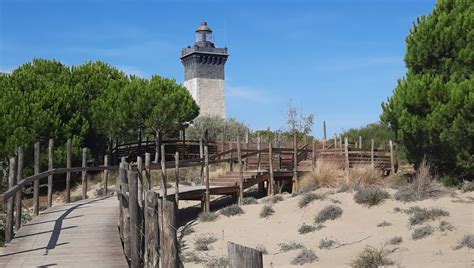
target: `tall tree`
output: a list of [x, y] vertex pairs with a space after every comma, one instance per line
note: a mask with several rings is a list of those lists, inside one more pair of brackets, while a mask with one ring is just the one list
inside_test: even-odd
[[471, 1], [461, 0], [440, 0], [431, 14], [418, 19], [406, 40], [407, 44], [407, 50], [405, 60], [408, 70], [405, 78], [400, 79], [393, 95], [387, 102], [382, 104], [383, 112], [381, 119], [388, 124], [395, 132], [397, 140], [406, 148], [408, 160], [418, 165], [426, 155], [428, 160], [432, 162], [439, 172], [446, 174], [456, 175], [460, 178], [472, 178], [474, 174], [474, 93], [474, 6]]

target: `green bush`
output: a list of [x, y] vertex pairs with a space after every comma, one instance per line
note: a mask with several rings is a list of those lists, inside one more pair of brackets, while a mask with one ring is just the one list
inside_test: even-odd
[[254, 197], [244, 197], [242, 201], [243, 205], [258, 204], [257, 199]]
[[299, 227], [298, 232], [300, 234], [304, 234], [308, 233], [313, 232], [316, 230], [316, 227], [312, 225], [304, 224]]
[[304, 245], [300, 243], [295, 241], [291, 241], [291, 242], [280, 243], [278, 244], [280, 248], [281, 251], [285, 252], [293, 250], [301, 249], [304, 248]]
[[275, 213], [274, 212], [274, 211], [271, 205], [264, 205], [262, 208], [261, 212], [260, 213], [260, 217], [263, 218], [267, 218]]
[[318, 260], [318, 258], [314, 252], [313, 250], [305, 249], [303, 249], [291, 262], [291, 264], [296, 265], [302, 265], [310, 263], [314, 263], [313, 262]]
[[320, 241], [318, 247], [320, 249], [325, 249], [329, 250], [330, 249], [339, 242], [336, 242], [338, 241], [331, 239], [325, 238], [321, 240]]
[[217, 220], [218, 216], [215, 212], [201, 212], [198, 216], [199, 221], [202, 222], [213, 222], [213, 221]]
[[387, 257], [390, 252], [383, 248], [379, 249], [373, 247], [367, 246], [362, 252], [358, 254], [356, 258], [351, 262], [351, 266], [355, 268], [379, 267], [381, 266], [392, 265], [395, 263]]
[[426, 226], [418, 228], [415, 229], [412, 234], [412, 239], [414, 240], [418, 240], [426, 237], [431, 235], [434, 231], [434, 230], [430, 225], [426, 225]]
[[414, 207], [413, 212], [412, 211], [410, 218], [409, 216], [409, 221], [410, 225], [416, 225], [421, 224], [429, 220], [433, 220], [443, 216], [449, 216], [449, 212], [448, 212], [444, 210], [435, 208], [431, 209], [425, 209], [427, 208], [420, 209], [416, 207]]
[[309, 192], [310, 193], [305, 193], [301, 198], [298, 204], [299, 207], [302, 208], [306, 206], [315, 200], [324, 200], [325, 198], [326, 197], [322, 194]]
[[400, 236], [395, 236], [391, 238], [387, 241], [387, 244], [393, 245], [397, 245], [401, 243], [403, 240], [404, 239]]
[[328, 220], [334, 220], [342, 216], [343, 211], [340, 207], [333, 205], [328, 205], [318, 213], [318, 214], [315, 218], [315, 223], [322, 223]]
[[474, 249], [474, 235], [472, 234], [467, 234], [469, 235], [464, 235], [462, 239], [458, 241], [458, 243], [455, 247], [454, 249], [459, 249], [465, 247], [469, 248], [470, 249]]
[[237, 215], [244, 214], [245, 213], [243, 209], [239, 206], [235, 204], [228, 206], [220, 210], [220, 214], [228, 217]]
[[262, 203], [273, 204], [283, 201], [285, 199], [280, 195], [276, 195], [272, 196], [266, 197], [262, 200]]
[[376, 205], [380, 203], [385, 199], [389, 198], [390, 196], [388, 192], [382, 189], [377, 187], [371, 186], [372, 187], [363, 188], [358, 190], [356, 194], [354, 195], [354, 199], [356, 203], [369, 205], [369, 207], [372, 206]]

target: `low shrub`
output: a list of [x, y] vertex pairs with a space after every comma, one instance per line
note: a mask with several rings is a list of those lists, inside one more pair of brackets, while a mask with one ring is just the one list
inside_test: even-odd
[[281, 251], [285, 252], [293, 250], [301, 249], [304, 248], [304, 245], [300, 243], [295, 241], [291, 241], [291, 242], [280, 243], [278, 244], [280, 248]]
[[359, 253], [355, 259], [351, 261], [351, 266], [355, 268], [380, 267], [379, 266], [393, 265], [395, 263], [387, 256], [391, 253], [384, 248], [379, 249], [369, 246], [367, 246], [363, 251]]
[[260, 213], [260, 217], [263, 218], [267, 218], [275, 213], [274, 212], [274, 211], [271, 205], [264, 205], [262, 208], [261, 212]]
[[298, 204], [299, 208], [302, 208], [306, 206], [315, 200], [324, 200], [325, 198], [326, 197], [322, 194], [309, 192], [310, 193], [305, 193], [300, 199]]
[[468, 192], [474, 191], [474, 181], [464, 181], [462, 186], [461, 189], [461, 190], [463, 193]]
[[296, 265], [303, 265], [308, 263], [312, 263], [318, 260], [318, 258], [316, 254], [315, 254], [313, 250], [305, 249], [303, 249], [291, 262], [291, 264]]
[[414, 240], [418, 240], [426, 237], [431, 235], [434, 231], [434, 230], [430, 225], [426, 225], [426, 226], [418, 228], [415, 229], [412, 234], [412, 239]]
[[220, 210], [220, 214], [228, 217], [237, 215], [244, 214], [245, 213], [243, 209], [239, 206], [235, 204], [228, 206]]
[[344, 183], [345, 184], [341, 184], [337, 190], [336, 192], [338, 193], [349, 192], [351, 191], [351, 189], [349, 185]]
[[187, 252], [180, 254], [180, 260], [184, 263], [192, 263], [197, 264], [204, 263], [205, 261], [205, 259], [201, 256], [197, 254], [198, 253], [191, 251], [193, 252]]
[[282, 201], [285, 199], [280, 195], [275, 195], [273, 196], [265, 197], [262, 201], [262, 203], [270, 204], [274, 204]]
[[318, 244], [319, 249], [330, 249], [335, 245], [337, 244], [337, 241], [331, 239], [325, 238], [321, 240], [320, 239], [319, 246]]
[[256, 198], [254, 197], [244, 197], [242, 201], [243, 205], [258, 204], [258, 202]]
[[330, 161], [322, 159], [317, 159], [315, 165], [315, 170], [311, 173], [309, 178], [311, 179], [312, 184], [309, 184], [320, 188], [322, 187], [333, 188], [337, 187], [343, 183], [344, 183], [344, 171], [334, 161]]
[[299, 227], [298, 232], [300, 234], [304, 234], [308, 233], [313, 232], [316, 230], [316, 227], [312, 225], [304, 224]]
[[262, 245], [257, 245], [256, 248], [258, 251], [262, 252], [263, 255], [267, 255], [268, 253], [267, 249]]
[[194, 227], [186, 225], [187, 226], [182, 226], [184, 227], [180, 229], [181, 236], [186, 236], [191, 234], [195, 232], [195, 231]]
[[206, 233], [208, 234], [203, 234], [199, 236], [197, 236], [195, 240], [194, 245], [195, 250], [200, 251], [207, 251], [212, 248], [209, 245], [217, 241], [217, 239], [215, 235], [210, 233]]
[[440, 222], [438, 229], [442, 232], [449, 231], [453, 231], [455, 229], [453, 225], [452, 224], [448, 222], [443, 220], [443, 221]]
[[410, 225], [416, 225], [421, 224], [429, 220], [433, 220], [440, 217], [445, 216], [449, 216], [448, 212], [444, 210], [435, 208], [433, 209], [428, 209], [425, 208], [421, 209], [414, 209], [414, 211], [409, 218], [409, 221]]
[[387, 241], [387, 244], [393, 245], [397, 245], [401, 243], [403, 240], [401, 236], [395, 236], [391, 238]]
[[355, 165], [353, 168], [349, 169], [348, 176], [349, 182], [349, 186], [353, 189], [357, 190], [368, 187], [377, 183], [382, 177], [382, 171], [374, 166], [370, 164], [361, 164], [359, 165]]
[[458, 241], [458, 243], [455, 247], [455, 249], [459, 249], [465, 247], [466, 247], [470, 249], [474, 249], [474, 235], [472, 234], [467, 234], [469, 235], [464, 235], [462, 239]]
[[202, 222], [213, 222], [213, 221], [217, 220], [218, 216], [215, 212], [201, 212], [198, 216], [199, 221]]
[[359, 189], [355, 195], [354, 194], [354, 199], [356, 203], [369, 205], [367, 206], [372, 206], [376, 205], [380, 203], [385, 199], [389, 198], [390, 196], [388, 192], [382, 189], [377, 187], [371, 186], [371, 187]]
[[209, 268], [223, 268], [228, 266], [229, 264], [229, 260], [227, 256], [221, 256], [215, 257], [217, 256], [213, 256], [209, 258], [204, 265], [204, 267]]
[[315, 222], [318, 223], [322, 223], [328, 220], [334, 220], [342, 216], [343, 211], [340, 207], [333, 205], [329, 205], [327, 206], [319, 212], [319, 213], [315, 218]]
[[377, 227], [387, 227], [392, 225], [390, 222], [384, 221], [382, 222], [378, 224], [377, 223]]

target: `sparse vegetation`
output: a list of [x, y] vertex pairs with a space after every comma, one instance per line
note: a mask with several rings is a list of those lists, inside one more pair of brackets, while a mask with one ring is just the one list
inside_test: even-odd
[[464, 235], [462, 239], [458, 241], [458, 244], [453, 248], [456, 249], [460, 249], [464, 247], [466, 247], [470, 249], [474, 249], [474, 235], [472, 234], [467, 234], [469, 235]]
[[208, 234], [203, 234], [199, 236], [197, 236], [195, 240], [194, 245], [195, 250], [200, 251], [207, 251], [212, 248], [209, 245], [217, 241], [217, 239], [215, 235], [210, 233], [206, 233]]
[[193, 251], [189, 252], [186, 252], [180, 255], [180, 258], [182, 262], [187, 263], [196, 263], [194, 264], [204, 263], [205, 261], [205, 259], [200, 256], [200, 255]]
[[440, 222], [438, 229], [442, 232], [449, 231], [453, 231], [455, 229], [453, 225], [452, 224], [448, 222], [443, 220], [443, 221]]
[[363, 251], [359, 253], [355, 259], [351, 261], [351, 266], [355, 268], [380, 267], [379, 266], [391, 265], [395, 262], [388, 258], [389, 252], [383, 247], [379, 249], [369, 246], [367, 246]]
[[327, 249], [327, 250], [332, 248], [332, 247], [338, 243], [337, 241], [332, 239], [325, 238], [321, 240], [320, 239], [319, 246], [318, 244], [319, 249]]
[[400, 236], [395, 236], [391, 238], [387, 241], [387, 244], [393, 245], [397, 245], [401, 243], [403, 240], [404, 239]]
[[258, 202], [256, 198], [254, 197], [244, 197], [242, 201], [243, 205], [258, 204]]
[[412, 234], [412, 239], [414, 240], [418, 240], [426, 237], [431, 235], [434, 231], [434, 230], [431, 225], [426, 225], [426, 226], [418, 228], [415, 229]]
[[217, 220], [218, 216], [215, 212], [201, 212], [198, 216], [199, 221], [202, 222], [213, 222], [213, 221]]
[[204, 265], [204, 267], [209, 268], [224, 268], [228, 266], [229, 265], [229, 261], [227, 256], [213, 256], [209, 258]]
[[272, 215], [273, 215], [274, 211], [271, 205], [264, 205], [262, 208], [262, 209], [260, 213], [260, 217], [263, 218], [267, 218]]
[[344, 183], [344, 173], [342, 169], [335, 162], [322, 159], [317, 159], [315, 164], [315, 168], [314, 172], [308, 174], [301, 179], [302, 188], [308, 187], [314, 189], [323, 187], [334, 188]]
[[369, 207], [372, 206], [376, 205], [380, 203], [385, 199], [389, 198], [390, 196], [388, 192], [378, 187], [370, 186], [371, 187], [363, 188], [359, 189], [355, 195], [354, 194], [354, 199], [356, 203], [369, 205]]
[[270, 204], [274, 204], [280, 202], [284, 200], [283, 196], [279, 195], [275, 195], [273, 196], [265, 197], [262, 201], [262, 203]]
[[378, 224], [377, 223], [377, 227], [387, 227], [392, 225], [392, 223], [385, 221], [382, 222]]
[[376, 167], [369, 164], [364, 164], [360, 165], [355, 165], [353, 168], [349, 169], [348, 177], [349, 181], [349, 186], [353, 189], [357, 190], [371, 186], [378, 183], [378, 181], [382, 178], [382, 174], [381, 170], [376, 168]]
[[280, 248], [281, 251], [285, 252], [293, 250], [301, 249], [304, 248], [304, 245], [300, 243], [295, 241], [291, 241], [291, 242], [280, 243], [278, 244]]
[[474, 191], [474, 181], [464, 181], [462, 186], [461, 189], [461, 190], [463, 193], [468, 192]]
[[194, 227], [186, 225], [181, 228], [180, 229], [181, 236], [184, 236], [189, 235], [195, 232], [195, 231]]
[[318, 260], [318, 258], [316, 254], [315, 254], [313, 250], [305, 249], [303, 249], [291, 262], [291, 264], [296, 265], [303, 265], [309, 263], [313, 263], [313, 262]]
[[308, 192], [310, 193], [305, 193], [301, 198], [298, 204], [299, 207], [302, 208], [306, 206], [315, 200], [324, 200], [325, 198], [324, 194], [316, 193]]
[[342, 216], [343, 211], [340, 207], [333, 205], [329, 205], [319, 212], [319, 213], [315, 218], [315, 222], [318, 223], [322, 223], [328, 220], [334, 220]]
[[317, 224], [315, 227], [315, 230], [318, 231], [326, 227], [324, 226], [326, 225], [321, 224]]
[[245, 213], [243, 209], [239, 206], [235, 204], [228, 206], [220, 210], [220, 214], [228, 217], [237, 215], [244, 214]]
[[312, 225], [304, 224], [304, 223], [299, 227], [298, 232], [300, 234], [304, 234], [308, 233], [313, 232], [316, 230], [316, 227]]
[[449, 216], [448, 212], [444, 210], [435, 208], [433, 209], [427, 209], [425, 208], [421, 209], [417, 208], [419, 209], [413, 209], [413, 212], [409, 218], [409, 221], [410, 225], [416, 225], [421, 224], [429, 220], [433, 220], [443, 216]]

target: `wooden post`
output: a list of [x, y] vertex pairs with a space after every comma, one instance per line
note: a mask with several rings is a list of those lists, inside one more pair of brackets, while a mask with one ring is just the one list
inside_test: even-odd
[[107, 196], [108, 192], [108, 168], [107, 170], [109, 163], [109, 159], [108, 155], [105, 155], [104, 158], [104, 164], [105, 168], [103, 172], [104, 187], [103, 191], [103, 195], [106, 196]]
[[163, 199], [162, 210], [163, 223], [162, 236], [162, 246], [161, 263], [161, 267], [172, 268], [178, 268], [178, 252], [177, 231], [178, 227], [176, 217], [176, 208], [174, 202]]
[[[48, 170], [52, 170], [53, 169], [54, 157], [54, 141], [53, 139], [49, 139], [48, 148]], [[48, 176], [48, 191], [47, 193], [48, 197], [47, 202], [47, 206], [50, 207], [52, 206], [53, 184], [53, 175], [49, 175], [51, 176]]]
[[362, 149], [362, 138], [363, 137], [359, 136], [359, 140], [358, 145], [359, 145], [359, 149]]
[[[81, 179], [82, 177], [82, 199], [87, 199], [87, 188], [88, 190], [87, 181], [87, 171], [84, 170], [80, 173], [82, 174]], [[83, 148], [82, 153], [82, 167], [85, 168], [87, 167], [87, 148]]]
[[144, 201], [143, 193], [144, 195], [143, 188], [143, 161], [141, 156], [137, 156], [137, 163], [138, 179], [137, 183], [138, 195], [138, 199], [137, 197], [139, 207], [142, 208], [143, 208], [143, 199]]
[[[257, 155], [257, 171], [260, 171], [261, 169], [261, 155], [260, 151]], [[257, 135], [257, 150], [260, 150], [261, 148], [261, 138], [259, 132]]]
[[179, 208], [179, 152], [175, 152], [175, 200], [177, 208]]
[[243, 267], [248, 268], [263, 268], [263, 263], [262, 252], [258, 250], [239, 245], [232, 242], [228, 241], [227, 245], [229, 262], [229, 268], [239, 268]]
[[334, 149], [338, 148], [337, 147], [337, 134], [334, 134]]
[[346, 137], [345, 136], [344, 141], [345, 158], [345, 165], [346, 171], [349, 171], [350, 166], [349, 159], [348, 142], [348, 138]]
[[123, 204], [124, 200], [123, 195], [123, 185], [126, 179], [126, 173], [125, 168], [123, 163], [119, 163], [119, 171], [118, 176], [116, 182], [117, 188], [116, 186], [117, 197], [119, 201], [119, 219], [118, 223], [120, 234], [121, 239], [123, 240], [123, 236], [124, 230], [123, 226], [124, 222]]
[[[205, 184], [204, 179], [204, 165], [203, 163], [200, 167], [200, 181], [203, 186]], [[204, 150], [203, 141], [202, 137], [199, 141], [200, 154], [200, 158], [203, 159], [204, 157]], [[204, 162], [205, 161], [201, 162], [204, 163]]]
[[161, 146], [161, 175], [162, 187], [163, 199], [166, 200], [167, 200], [168, 196], [167, 195], [167, 180], [166, 176], [165, 151], [165, 146], [163, 143]]
[[237, 150], [239, 166], [239, 193], [238, 204], [240, 207], [243, 203], [243, 190], [244, 192], [243, 182], [244, 178], [243, 177], [243, 171], [242, 158], [241, 149], [240, 138], [241, 137], [237, 136]]
[[147, 190], [151, 190], [152, 186], [151, 171], [150, 167], [151, 165], [151, 154], [149, 153], [145, 153], [145, 172], [147, 183]]
[[339, 135], [339, 148], [343, 148], [342, 139], [342, 135]]
[[274, 173], [273, 162], [272, 145], [270, 141], [269, 144], [269, 165], [270, 179], [268, 187], [268, 191], [267, 195], [273, 195], [275, 194], [275, 190]]
[[206, 187], [205, 196], [205, 200], [203, 211], [205, 212], [209, 212], [210, 210], [210, 191], [209, 172], [209, 162], [208, 147], [207, 142], [204, 147], [205, 163], [204, 171], [205, 175], [205, 183]]
[[[8, 243], [13, 239], [14, 234], [13, 229], [14, 221], [13, 216], [14, 218], [14, 202], [15, 196], [10, 196], [12, 197], [8, 198], [7, 207], [6, 223], [5, 230], [5, 242]], [[16, 161], [15, 157], [11, 157], [9, 161], [9, 175], [8, 179], [9, 189], [13, 189], [15, 182], [15, 167]]]
[[[232, 172], [233, 172], [234, 166], [234, 162], [233, 160], [230, 160], [229, 163], [229, 171]], [[229, 145], [229, 149], [233, 150], [233, 143], [230, 143]], [[231, 150], [230, 154], [230, 158], [232, 159], [233, 157], [233, 153]]]
[[[39, 180], [35, 180], [34, 182], [33, 197], [33, 212], [34, 216], [38, 216], [39, 214]], [[40, 173], [40, 144], [41, 143], [37, 142], [34, 145], [34, 173], [35, 175]]]
[[[66, 166], [67, 168], [71, 168], [72, 149], [72, 143], [71, 139], [68, 139], [67, 141], [66, 156]], [[66, 175], [66, 202], [69, 203], [70, 203], [70, 186], [71, 172], [67, 172]]]
[[326, 125], [326, 121], [323, 121], [323, 136], [325, 141], [327, 138]]
[[375, 140], [371, 139], [371, 156], [370, 154], [371, 160], [371, 164], [374, 168], [374, 141]]
[[322, 147], [324, 147], [321, 149], [325, 150], [326, 148], [326, 143], [327, 143], [326, 139], [323, 139], [322, 143]]
[[130, 170], [128, 170], [127, 175], [128, 182], [129, 188], [129, 199], [130, 227], [130, 238], [131, 258], [130, 267], [135, 268], [140, 267], [140, 256], [141, 258], [140, 249], [141, 245], [140, 240], [140, 217], [138, 201], [138, 172]]
[[392, 175], [395, 174], [395, 163], [393, 149], [393, 144], [392, 140], [389, 141], [390, 153], [391, 170], [391, 173]]
[[[15, 206], [15, 228], [17, 232], [20, 228], [21, 226], [22, 202], [22, 188], [17, 191], [16, 195]], [[23, 179], [23, 175], [24, 155], [24, 151], [23, 146], [19, 146], [17, 152], [18, 156], [17, 175], [16, 173], [17, 179], [17, 184]]]
[[159, 267], [159, 254], [160, 240], [159, 233], [158, 204], [159, 194], [156, 193], [150, 190], [148, 190], [146, 194], [145, 217], [145, 242], [144, 263], [144, 267]]
[[292, 192], [294, 193], [298, 192], [299, 188], [298, 173], [298, 169], [297, 150], [297, 135], [296, 131], [293, 135], [293, 177], [293, 187]]
[[312, 171], [315, 171], [315, 163], [316, 149], [315, 142], [313, 138], [312, 145], [312, 162], [311, 160], [312, 167]]

